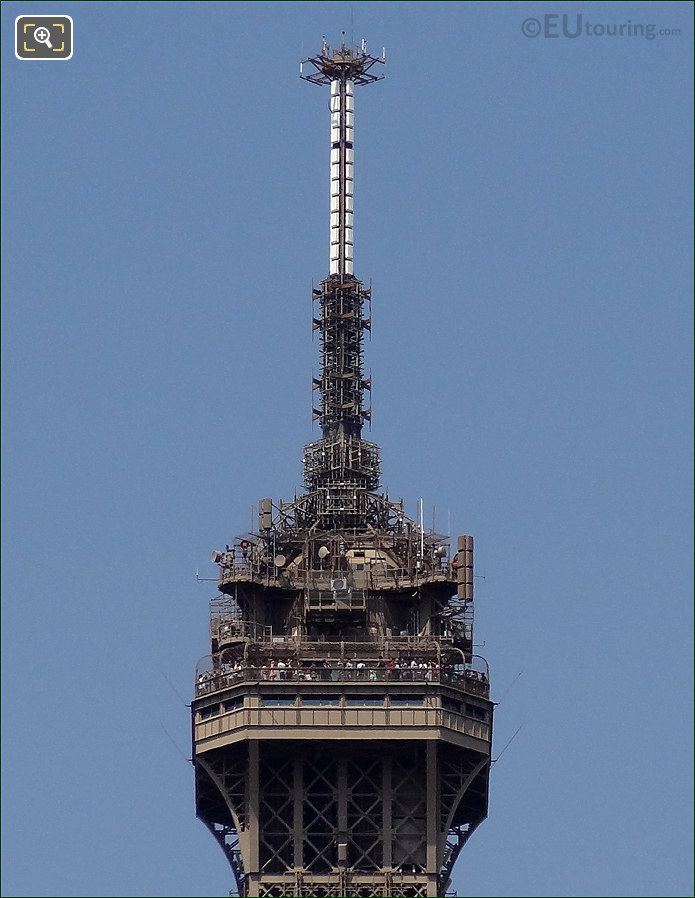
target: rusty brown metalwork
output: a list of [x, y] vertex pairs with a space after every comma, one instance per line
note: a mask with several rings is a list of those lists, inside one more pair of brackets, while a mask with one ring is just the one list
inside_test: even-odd
[[448, 537], [405, 515], [403, 503], [380, 492], [379, 446], [362, 439], [362, 428], [372, 415], [364, 400], [372, 385], [363, 372], [363, 333], [371, 327], [371, 292], [353, 274], [354, 87], [380, 80], [375, 70], [383, 60], [367, 54], [366, 46], [330, 49], [325, 42], [320, 54], [307, 61], [305, 80], [331, 87], [331, 206], [329, 274], [314, 291], [313, 327], [320, 333], [321, 373], [314, 381], [314, 412], [322, 437], [304, 448], [304, 493], [287, 502], [263, 498], [258, 503], [258, 527], [212, 555], [219, 568], [218, 594], [210, 606], [211, 651], [197, 664], [192, 719], [197, 812], [227, 856], [239, 896], [332, 896], [425, 898], [447, 894], [455, 861], [469, 837], [487, 815], [493, 708], [487, 663], [473, 652], [473, 536], [459, 535], [454, 552]]

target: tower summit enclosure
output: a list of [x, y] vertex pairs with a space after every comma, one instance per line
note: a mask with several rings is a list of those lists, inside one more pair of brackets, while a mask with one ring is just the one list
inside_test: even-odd
[[371, 294], [353, 273], [354, 88], [377, 81], [383, 60], [369, 55], [366, 46], [330, 48], [324, 43], [320, 54], [302, 63], [302, 78], [330, 88], [330, 273], [313, 292], [313, 328], [320, 333], [321, 373], [313, 382], [321, 439], [304, 447], [304, 493], [289, 502], [260, 499], [257, 532], [244, 534], [212, 556], [219, 569], [219, 594], [211, 602], [211, 653], [198, 662], [192, 716], [197, 813], [218, 841], [232, 868], [238, 893], [243, 896], [404, 896], [445, 896], [458, 853], [487, 813], [493, 709], [486, 661], [473, 653], [473, 537], [463, 534], [452, 548], [449, 538], [424, 527], [421, 505], [417, 522], [405, 516], [403, 505], [379, 491], [379, 447], [362, 439], [362, 426], [371, 415], [363, 400], [371, 385], [363, 373], [363, 336], [370, 327]]

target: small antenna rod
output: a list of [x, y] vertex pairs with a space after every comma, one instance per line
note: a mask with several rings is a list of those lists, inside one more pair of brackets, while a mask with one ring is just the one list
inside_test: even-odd
[[514, 740], [523, 727], [525, 723], [522, 723], [515, 732], [506, 744], [500, 753], [496, 758], [492, 759], [491, 764], [494, 764], [498, 762], [504, 753]]

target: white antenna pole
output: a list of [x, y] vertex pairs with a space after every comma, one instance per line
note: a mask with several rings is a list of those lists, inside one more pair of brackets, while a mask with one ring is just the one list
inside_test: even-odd
[[424, 501], [422, 497], [419, 500], [420, 545], [420, 556], [421, 562], [424, 558]]
[[330, 163], [330, 236], [329, 273], [353, 275], [353, 225], [354, 203], [354, 87], [352, 79], [335, 77], [331, 82], [330, 108], [331, 112], [330, 134], [331, 138]]

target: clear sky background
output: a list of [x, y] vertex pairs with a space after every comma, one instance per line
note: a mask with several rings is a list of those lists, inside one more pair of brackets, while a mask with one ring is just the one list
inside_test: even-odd
[[[309, 383], [319, 355], [310, 333], [310, 285], [327, 273], [328, 123], [326, 91], [299, 81], [297, 61], [345, 31], [388, 51], [387, 80], [358, 92], [356, 273], [374, 286], [373, 439], [383, 445], [385, 484], [414, 514], [417, 497], [477, 540], [477, 636], [492, 666], [497, 709], [496, 752], [525, 724], [493, 772], [489, 816], [459, 860], [454, 885], [467, 896], [692, 896], [690, 440], [692, 4], [688, 3], [52, 3], [3, 3], [5, 445], [4, 681], [4, 896], [207, 896], [227, 894], [232, 879], [221, 852], [194, 813], [188, 710], [195, 660], [208, 651], [207, 608], [215, 574], [208, 553], [249, 527], [251, 505], [261, 496], [290, 498], [300, 481], [301, 446], [312, 438]], [[70, 62], [19, 62], [13, 54], [13, 17], [30, 12], [72, 14], [76, 49]], [[520, 23], [553, 12], [578, 13], [597, 23], [648, 23], [681, 30], [680, 37], [526, 38]]]

